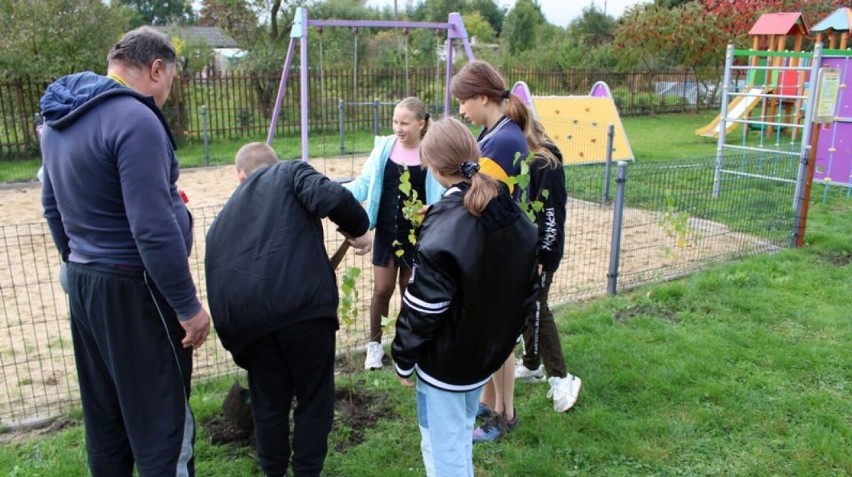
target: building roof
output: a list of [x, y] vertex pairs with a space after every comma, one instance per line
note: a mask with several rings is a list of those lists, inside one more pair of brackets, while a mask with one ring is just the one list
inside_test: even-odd
[[815, 32], [820, 32], [828, 30], [832, 30], [842, 32], [848, 32], [852, 31], [852, 9], [845, 7], [841, 7], [816, 24], [811, 30]]
[[225, 31], [218, 27], [198, 26], [182, 26], [172, 25], [170, 26], [154, 26], [154, 28], [168, 35], [175, 35], [186, 41], [205, 41], [211, 48], [238, 48], [238, 43], [225, 32]]
[[793, 12], [789, 13], [771, 13], [761, 15], [757, 21], [747, 34], [751, 35], [792, 35], [797, 34], [804, 35], [808, 35], [808, 28], [800, 12]]

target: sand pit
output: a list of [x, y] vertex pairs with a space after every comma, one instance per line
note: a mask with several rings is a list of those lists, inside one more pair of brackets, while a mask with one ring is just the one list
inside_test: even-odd
[[[78, 400], [76, 380], [65, 297], [56, 280], [58, 257], [41, 214], [39, 185], [35, 183], [0, 189], [0, 297], [3, 309], [0, 324], [0, 427], [62, 412], [70, 408]], [[620, 274], [620, 284], [654, 281], [681, 274], [701, 267], [710, 259], [724, 259], [765, 249], [768, 245], [744, 234], [732, 232], [723, 225], [696, 220], [690, 221], [687, 233], [676, 236], [668, 230], [660, 213], [629, 209], [625, 211]], [[564, 260], [552, 284], [551, 302], [558, 303], [606, 293], [613, 214], [611, 206], [570, 199]], [[183, 171], [178, 185], [187, 193], [195, 219], [195, 246], [190, 261], [203, 300], [205, 296], [202, 258], [204, 234], [218, 211], [237, 185], [232, 165]], [[367, 339], [367, 314], [372, 287], [372, 274], [369, 257], [357, 257], [350, 252], [337, 271], [341, 273], [349, 267], [360, 267], [362, 272], [359, 284], [359, 316], [356, 322], [342, 328], [338, 339], [340, 351], [360, 349]], [[196, 354], [195, 377], [223, 375], [238, 370], [213, 336]], [[313, 166], [333, 178], [352, 177], [360, 173], [364, 157], [318, 160]], [[326, 224], [326, 242], [330, 255], [342, 241], [332, 225]], [[391, 316], [397, 311], [397, 298], [392, 301]]]

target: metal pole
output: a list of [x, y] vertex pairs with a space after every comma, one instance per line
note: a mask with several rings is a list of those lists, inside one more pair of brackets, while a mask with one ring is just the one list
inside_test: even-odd
[[[725, 140], [726, 135], [729, 94], [729, 89], [731, 86], [732, 67], [734, 58], [734, 44], [728, 44], [726, 51], [724, 76], [722, 88], [721, 108], [716, 156], [716, 162], [712, 195], [712, 199], [717, 199], [720, 193], [721, 181], [721, 175], [723, 164]], [[744, 124], [744, 128], [748, 128], [748, 124]]]
[[379, 100], [374, 98], [373, 103], [373, 123], [374, 135], [377, 136], [379, 135]]
[[[806, 146], [802, 154], [796, 188], [797, 193], [795, 202], [794, 225], [791, 237], [791, 248], [797, 248], [804, 246], [804, 236], [812, 182], [815, 169], [816, 155], [816, 147]], [[818, 140], [819, 130], [819, 125], [814, 125], [813, 137]]]
[[271, 145], [275, 136], [279, 120], [284, 93], [286, 87], [290, 69], [292, 65], [295, 44], [298, 38], [293, 38], [291, 37], [284, 66], [281, 77], [269, 127], [267, 137], [267, 144]]
[[602, 204], [607, 204], [610, 200], [610, 181], [611, 177], [612, 155], [614, 139], [614, 124], [609, 124], [607, 132], [607, 144], [605, 154], [605, 164], [603, 188]]
[[627, 163], [619, 160], [616, 181], [616, 195], [613, 213], [613, 221], [611, 245], [609, 271], [607, 275], [608, 281], [607, 291], [608, 295], [613, 296], [617, 293], [617, 282], [620, 257], [621, 240], [623, 225], [623, 215], [625, 200], [625, 193], [627, 177]]
[[[804, 118], [801, 141], [803, 156], [808, 148], [816, 151], [818, 143], [814, 138], [814, 133], [819, 130], [813, 127], [813, 123], [818, 85], [818, 79], [822, 58], [822, 50], [823, 44], [818, 41], [814, 46], [814, 50], [809, 78], [810, 91], [806, 100], [806, 113]], [[806, 168], [800, 166], [797, 179], [796, 188], [793, 199], [794, 203], [793, 205], [794, 209], [798, 209], [797, 199], [801, 194], [800, 185], [804, 185], [808, 178], [802, 176], [807, 174]]]
[[208, 114], [206, 105], [201, 105], [200, 111], [202, 118], [203, 134], [204, 156], [205, 165], [210, 166], [209, 144], [208, 129]]
[[[300, 91], [301, 103], [300, 112], [301, 134], [301, 150], [302, 156], [301, 160], [307, 162], [309, 159], [309, 135], [308, 116], [309, 112], [308, 107], [309, 103], [308, 72], [308, 33], [306, 27], [300, 40]], [[304, 23], [307, 24], [307, 10], [303, 8], [304, 16]]]
[[339, 147], [340, 153], [342, 156], [345, 152], [345, 142], [344, 121], [344, 117], [345, 103], [343, 99], [338, 99], [338, 115], [339, 137]]
[[451, 84], [453, 73], [453, 41], [448, 35], [446, 56], [445, 89], [444, 116], [450, 116], [451, 96]]

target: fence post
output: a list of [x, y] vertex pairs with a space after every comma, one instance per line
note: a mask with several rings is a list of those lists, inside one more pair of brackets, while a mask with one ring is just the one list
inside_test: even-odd
[[377, 136], [379, 135], [379, 100], [374, 98], [373, 103], [373, 123], [374, 135]]
[[611, 245], [609, 270], [607, 276], [608, 280], [607, 291], [608, 295], [613, 296], [617, 293], [617, 283], [620, 254], [623, 219], [623, 213], [625, 201], [625, 193], [627, 177], [627, 163], [619, 160], [616, 181], [616, 195], [613, 213], [613, 221]]
[[602, 204], [607, 204], [610, 200], [610, 181], [611, 177], [612, 155], [614, 140], [614, 124], [609, 124], [607, 131], [607, 139], [605, 155], [605, 165], [604, 174], [603, 191]]
[[344, 120], [344, 115], [345, 103], [343, 99], [338, 99], [338, 114], [339, 136], [339, 149], [341, 155], [345, 153], [345, 143]]
[[[811, 186], [815, 169], [816, 158], [811, 145], [804, 146], [799, 165], [799, 171], [797, 176], [794, 209], [794, 221], [790, 244], [791, 248], [795, 248], [802, 247], [804, 243], [804, 237], [807, 218], [808, 207], [810, 199]], [[815, 126], [814, 137], [818, 138], [819, 132]]]
[[[734, 61], [734, 44], [728, 44], [726, 51], [725, 68], [724, 72], [721, 105], [720, 121], [718, 125], [718, 136], [716, 156], [716, 164], [714, 174], [714, 180], [712, 194], [712, 199], [718, 199], [720, 194], [722, 171], [724, 164], [724, 154], [727, 123], [729, 94], [730, 90], [733, 86], [732, 82], [732, 69]], [[750, 124], [744, 124], [743, 127], [747, 132]]]
[[208, 127], [208, 116], [207, 109], [206, 105], [202, 105], [200, 109], [200, 113], [202, 117], [202, 132], [204, 152], [204, 158], [205, 166], [209, 166], [210, 164], [209, 146]]

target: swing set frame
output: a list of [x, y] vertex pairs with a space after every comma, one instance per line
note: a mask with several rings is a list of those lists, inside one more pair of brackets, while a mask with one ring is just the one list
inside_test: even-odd
[[272, 144], [277, 128], [284, 93], [295, 53], [296, 42], [300, 44], [300, 105], [301, 159], [307, 162], [309, 157], [308, 136], [308, 27], [386, 28], [446, 30], [449, 46], [447, 50], [445, 88], [444, 115], [450, 115], [451, 98], [449, 93], [453, 70], [453, 40], [461, 40], [468, 62], [475, 60], [463, 21], [459, 13], [449, 13], [447, 23], [373, 20], [317, 20], [309, 19], [307, 9], [300, 6], [296, 11], [290, 35], [290, 41], [267, 136], [267, 144]]

